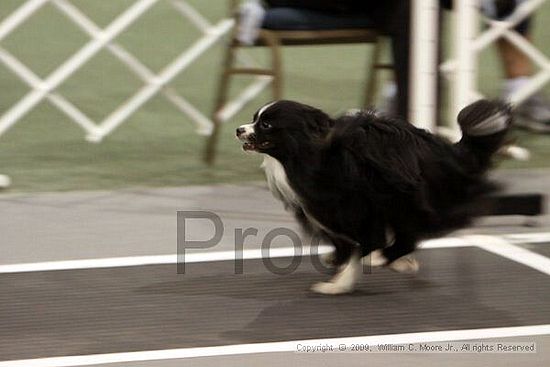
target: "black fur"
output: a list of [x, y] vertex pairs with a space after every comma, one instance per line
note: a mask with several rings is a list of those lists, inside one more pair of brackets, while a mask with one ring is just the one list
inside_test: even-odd
[[[274, 157], [283, 165], [290, 185], [300, 198], [300, 205], [289, 205], [306, 229], [314, 228], [332, 240], [336, 249], [336, 265], [345, 262], [358, 245], [363, 256], [381, 247], [389, 263], [411, 252], [420, 239], [437, 236], [467, 225], [475, 215], [479, 214], [483, 197], [495, 190], [495, 186], [486, 179], [485, 174], [490, 165], [493, 153], [501, 146], [511, 121], [510, 108], [498, 102], [479, 101], [463, 110], [458, 119], [463, 131], [463, 138], [455, 145], [403, 121], [387, 118], [368, 111], [333, 119], [318, 109], [292, 101], [278, 101], [263, 112], [259, 119], [255, 115], [254, 134], [246, 138], [249, 148]], [[489, 118], [499, 114], [505, 119], [504, 128], [496, 133], [480, 135], [476, 127]], [[392, 228], [396, 241], [388, 248], [386, 241], [386, 228]], [[311, 216], [323, 226], [311, 222]]]

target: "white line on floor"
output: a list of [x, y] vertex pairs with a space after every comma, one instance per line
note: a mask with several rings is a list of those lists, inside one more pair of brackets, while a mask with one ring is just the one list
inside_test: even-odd
[[[176, 264], [177, 260], [177, 254], [164, 255], [140, 256], [69, 260], [0, 265], [0, 274], [5, 273], [33, 272], [44, 271], [66, 270], [100, 268], [124, 267], [151, 265]], [[464, 247], [474, 246], [470, 239], [476, 236], [465, 236], [461, 237], [446, 237], [422, 241], [418, 247], [425, 249], [434, 249]], [[505, 239], [504, 243], [539, 243], [550, 242], [550, 231], [541, 233], [510, 234], [495, 236], [482, 236], [486, 238], [495, 238]], [[234, 260], [236, 255], [234, 251], [212, 251], [211, 252], [191, 253], [185, 255], [185, 263], [191, 263]], [[288, 248], [272, 248], [269, 253], [270, 258], [295, 256], [295, 248]], [[248, 249], [243, 251], [242, 260], [260, 259], [264, 257], [260, 249]], [[330, 252], [331, 246], [319, 246], [319, 254]], [[302, 256], [310, 256], [310, 247], [303, 247]]]
[[[151, 265], [176, 264], [178, 257], [175, 253], [171, 255], [139, 256], [73, 260], [0, 265], [0, 273], [13, 273], [80, 269], [101, 268], [124, 267]], [[213, 252], [189, 253], [185, 254], [185, 257], [180, 257], [180, 261], [185, 261], [186, 264], [192, 263], [235, 260], [237, 255], [235, 251], [211, 251]], [[269, 250], [268, 256], [263, 256], [261, 249], [251, 249], [243, 250], [242, 255], [242, 260], [261, 259], [265, 257], [274, 258], [295, 256], [298, 252], [292, 247], [287, 247], [283, 248], [273, 248]], [[331, 251], [331, 246], [319, 246], [317, 253], [323, 254]], [[301, 256], [309, 256], [311, 253], [311, 247], [303, 247]]]
[[431, 239], [420, 242], [419, 247], [423, 249], [434, 249], [447, 248], [466, 247], [473, 246], [467, 240], [461, 237], [442, 237], [444, 238]]
[[506, 258], [537, 270], [550, 276], [550, 258], [544, 256], [533, 252], [521, 247], [509, 243], [505, 239], [493, 236], [472, 235], [466, 237], [468, 241], [474, 244], [478, 247], [482, 249]]
[[[178, 257], [174, 254], [169, 255], [161, 255], [105, 258], [70, 260], [0, 265], [0, 274], [5, 273], [14, 273], [81, 269], [101, 268], [124, 267], [151, 265], [176, 264]], [[212, 252], [190, 253], [186, 254], [184, 259], [185, 263], [213, 262], [214, 261], [227, 261], [236, 259], [236, 253], [233, 251], [210, 251]], [[269, 250], [268, 256], [264, 256], [261, 249], [247, 249], [242, 251], [242, 259], [246, 260], [261, 259], [265, 257], [274, 258], [296, 256], [296, 250], [292, 247], [286, 247], [284, 248], [273, 248]], [[421, 242], [420, 247], [427, 249], [462, 247], [471, 246], [464, 239], [448, 237], [446, 238], [433, 239]], [[318, 248], [317, 254], [323, 254], [332, 251], [332, 246], [323, 245]], [[311, 247], [303, 247], [301, 256], [307, 256], [311, 255]]]
[[546, 243], [550, 243], [550, 232], [541, 232], [537, 233], [530, 233], [508, 234], [502, 235], [501, 237], [507, 240], [512, 243], [517, 244], [527, 244]]
[[5, 273], [37, 272], [42, 271], [66, 270], [77, 269], [104, 268], [135, 266], [152, 265], [169, 264], [175, 264], [177, 259], [177, 255], [156, 255], [154, 256], [117, 257], [111, 258], [88, 259], [56, 261], [32, 263], [27, 263], [0, 265], [0, 274]]
[[325, 344], [337, 346], [341, 344], [367, 344], [371, 345], [384, 344], [400, 344], [451, 341], [527, 336], [550, 335], [550, 324], [543, 325], [478, 329], [442, 331], [381, 335], [339, 338], [288, 341], [280, 342], [245, 344], [222, 346], [189, 348], [118, 353], [75, 356], [54, 357], [0, 362], [0, 367], [69, 367], [116, 363], [179, 359], [219, 356], [238, 355], [279, 352], [297, 352], [299, 343], [301, 346]]

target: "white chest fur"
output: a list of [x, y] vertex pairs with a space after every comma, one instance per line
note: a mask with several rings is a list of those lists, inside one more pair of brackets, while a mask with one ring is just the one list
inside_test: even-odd
[[[320, 222], [312, 215], [306, 209], [300, 201], [299, 197], [295, 192], [290, 185], [284, 168], [280, 162], [274, 158], [267, 155], [265, 155], [264, 160], [261, 166], [265, 172], [269, 188], [273, 195], [284, 203], [286, 208], [301, 209], [303, 213], [309, 221], [312, 226], [318, 230], [321, 230], [327, 233], [335, 233], [330, 229], [328, 228]], [[344, 235], [339, 235], [343, 237], [348, 237]], [[354, 242], [353, 240], [349, 239], [349, 241]]]
[[307, 217], [311, 225], [332, 234], [332, 231], [324, 226], [309, 213], [300, 201], [299, 197], [289, 184], [285, 169], [279, 161], [272, 157], [265, 155], [264, 160], [261, 167], [265, 170], [268, 186], [273, 195], [284, 203], [286, 208], [291, 208], [295, 209], [300, 208], [305, 216]]
[[264, 160], [261, 166], [264, 170], [266, 175], [268, 186], [274, 196], [285, 203], [286, 206], [296, 207], [300, 207], [299, 198], [289, 184], [287, 176], [284, 168], [280, 162], [271, 156], [265, 155]]

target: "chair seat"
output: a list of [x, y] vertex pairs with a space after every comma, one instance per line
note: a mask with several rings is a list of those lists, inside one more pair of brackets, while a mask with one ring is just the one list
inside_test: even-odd
[[325, 30], [358, 29], [373, 28], [374, 22], [372, 18], [367, 14], [362, 13], [352, 14], [333, 14], [305, 9], [281, 7], [267, 9], [263, 22], [262, 28], [272, 30], [286, 30], [303, 31], [308, 30], [312, 31]]
[[[246, 66], [239, 65], [236, 55], [238, 49], [242, 47], [249, 47], [249, 43], [241, 44], [237, 37], [233, 37], [225, 54], [224, 65], [213, 115], [214, 128], [205, 148], [205, 161], [210, 164], [214, 161], [219, 130], [224, 118], [222, 114], [229, 103], [240, 108], [254, 97], [260, 89], [255, 89], [260, 84], [252, 84], [244, 90], [235, 101], [228, 102], [230, 84], [233, 77], [237, 75], [262, 76], [271, 76], [272, 100], [278, 100], [283, 98], [283, 87], [282, 46], [297, 45], [360, 43], [365, 44], [369, 43], [374, 45], [370, 65], [374, 71], [367, 74], [367, 81], [365, 91], [365, 107], [372, 105], [377, 82], [376, 74], [377, 70], [387, 67], [379, 62], [380, 52], [380, 45], [378, 41], [378, 33], [375, 29], [373, 19], [364, 14], [343, 15], [323, 13], [301, 9], [280, 7], [268, 9], [260, 30], [259, 36], [254, 46], [268, 46], [271, 56], [271, 63], [268, 67]], [[231, 3], [236, 5], [236, 0]]]
[[[374, 22], [368, 15], [359, 13], [351, 15], [332, 14], [304, 9], [280, 7], [278, 8], [271, 8], [267, 10], [262, 26], [262, 31], [267, 37], [276, 35], [277, 42], [283, 45], [302, 45], [348, 43], [355, 43], [376, 42], [378, 33], [373, 27]], [[260, 37], [255, 45], [260, 46], [265, 45], [265, 38]]]

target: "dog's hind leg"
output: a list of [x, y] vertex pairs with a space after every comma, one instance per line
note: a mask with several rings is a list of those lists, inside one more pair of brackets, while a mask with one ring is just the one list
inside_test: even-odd
[[415, 250], [417, 241], [414, 237], [402, 234], [403, 233], [396, 233], [395, 237], [395, 241], [392, 246], [387, 247], [380, 251], [375, 251], [371, 256], [371, 266], [387, 265], [391, 269], [397, 272], [404, 273], [416, 273], [419, 269], [419, 264], [417, 260], [412, 257], [411, 253]]
[[377, 227], [369, 229], [367, 233], [369, 237], [362, 239], [361, 243], [362, 245], [362, 264], [369, 267], [380, 267], [386, 265], [388, 261], [383, 255], [382, 251], [385, 248], [393, 245], [395, 241], [395, 233], [392, 228], [388, 226], [382, 231], [378, 230], [382, 227]]

